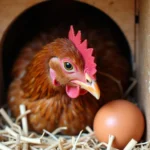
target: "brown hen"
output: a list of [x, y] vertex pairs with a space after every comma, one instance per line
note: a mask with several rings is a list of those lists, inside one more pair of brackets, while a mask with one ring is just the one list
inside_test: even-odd
[[[33, 130], [40, 132], [44, 129], [52, 131], [58, 127], [66, 126], [68, 129], [62, 133], [69, 134], [77, 134], [88, 125], [88, 126], [92, 126], [93, 120], [96, 113], [102, 104], [110, 100], [122, 97], [122, 92], [127, 85], [129, 77], [129, 64], [125, 58], [116, 50], [117, 48], [111, 43], [103, 43], [114, 48], [107, 48], [104, 52], [97, 50], [95, 52], [96, 56], [97, 68], [96, 78], [99, 86], [101, 90], [101, 97], [99, 101], [94, 98], [98, 96], [99, 91], [95, 81], [95, 75], [91, 76], [86, 74], [84, 70], [85, 65], [85, 61], [79, 51], [77, 47], [71, 40], [63, 38], [57, 39], [51, 42], [43, 47], [43, 43], [40, 37], [33, 41], [25, 47], [24, 47], [14, 65], [13, 72], [13, 80], [9, 88], [8, 95], [8, 102], [11, 109], [16, 118], [19, 114], [19, 105], [24, 103], [26, 107], [31, 110], [31, 114], [28, 115], [28, 119], [30, 127]], [[68, 70], [66, 71], [62, 66], [62, 64], [70, 68], [70, 64], [73, 65], [73, 71]], [[113, 71], [114, 69], [119, 71], [115, 72]], [[115, 80], [119, 81], [121, 86]], [[118, 59], [115, 60], [116, 56]], [[47, 41], [44, 43], [48, 43]], [[92, 87], [94, 84], [94, 88]], [[115, 59], [108, 59], [113, 58]]]

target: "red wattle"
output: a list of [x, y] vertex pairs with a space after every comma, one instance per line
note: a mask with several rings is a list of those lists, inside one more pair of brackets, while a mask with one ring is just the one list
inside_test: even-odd
[[77, 98], [80, 94], [80, 87], [78, 86], [72, 86], [66, 85], [66, 91], [67, 95], [71, 98]]
[[79, 84], [78, 86], [74, 86], [66, 85], [66, 91], [67, 95], [71, 98], [76, 98], [80, 95], [83, 95], [87, 93], [87, 91], [83, 89], [80, 89], [80, 88]]

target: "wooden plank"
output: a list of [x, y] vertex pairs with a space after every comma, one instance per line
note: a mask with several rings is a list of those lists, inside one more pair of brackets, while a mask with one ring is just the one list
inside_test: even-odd
[[141, 107], [145, 115], [146, 119], [146, 136], [148, 141], [150, 138], [150, 0], [144, 0], [146, 1], [140, 0], [140, 15], [139, 32], [139, 43], [138, 56], [137, 71], [138, 83], [138, 87], [137, 96]]

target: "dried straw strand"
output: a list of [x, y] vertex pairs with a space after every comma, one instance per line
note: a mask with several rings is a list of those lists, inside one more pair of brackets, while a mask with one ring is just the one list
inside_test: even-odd
[[6, 146], [1, 143], [0, 144], [0, 149], [5, 150], [12, 150], [10, 148]]
[[107, 150], [111, 150], [112, 144], [115, 137], [113, 135], [109, 135], [108, 145], [107, 146]]
[[130, 141], [123, 150], [132, 150], [135, 146], [137, 143], [137, 141], [133, 139], [130, 140]]
[[0, 113], [8, 124], [12, 127], [13, 126], [13, 122], [12, 121], [3, 108], [1, 108], [0, 111]]

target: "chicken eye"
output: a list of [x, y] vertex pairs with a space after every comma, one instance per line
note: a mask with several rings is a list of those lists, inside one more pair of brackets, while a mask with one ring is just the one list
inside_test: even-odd
[[68, 71], [72, 71], [73, 69], [73, 65], [72, 64], [68, 62], [64, 62], [64, 68]]

